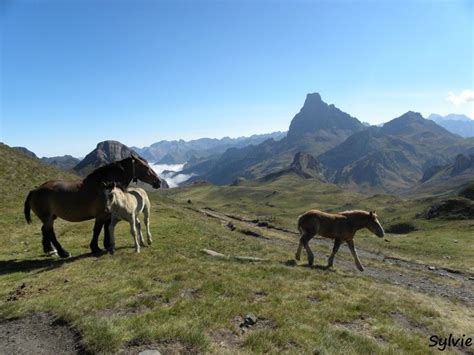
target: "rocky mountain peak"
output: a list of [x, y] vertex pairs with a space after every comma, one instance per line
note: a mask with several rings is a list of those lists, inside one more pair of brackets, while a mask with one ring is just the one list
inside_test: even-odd
[[316, 93], [311, 93], [306, 96], [304, 104], [300, 111], [293, 119], [290, 125], [287, 136], [290, 141], [298, 139], [308, 134], [315, 133], [322, 130], [341, 130], [353, 132], [357, 131], [363, 128], [362, 123], [355, 118], [340, 110], [333, 105], [329, 105], [322, 100], [320, 94]]
[[94, 150], [89, 153], [85, 158], [74, 167], [75, 171], [81, 174], [88, 174], [93, 170], [99, 167], [110, 163], [116, 161], [124, 159], [128, 157], [132, 154], [138, 154], [128, 147], [120, 142], [112, 140], [106, 140], [108, 141], [99, 142]]

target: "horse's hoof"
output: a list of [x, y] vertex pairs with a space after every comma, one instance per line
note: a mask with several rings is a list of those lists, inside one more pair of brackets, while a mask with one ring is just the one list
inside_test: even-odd
[[150, 245], [152, 244], [152, 240], [148, 240], [147, 242], [149, 246]]
[[59, 256], [62, 258], [68, 258], [72, 256], [71, 253], [70, 253], [66, 251], [62, 251], [64, 252], [59, 252]]
[[95, 249], [91, 249], [91, 253], [94, 255], [100, 255], [104, 254], [104, 251], [102, 249], [98, 248], [93, 248]]
[[112, 255], [114, 255], [115, 251], [114, 249], [109, 249], [108, 252]]
[[359, 268], [358, 266], [358, 270], [362, 272], [364, 271], [364, 267], [360, 266]]
[[56, 250], [52, 250], [50, 251], [45, 253], [45, 256], [48, 257], [58, 256], [58, 252]]
[[300, 261], [300, 256], [296, 255], [295, 258], [296, 261]]

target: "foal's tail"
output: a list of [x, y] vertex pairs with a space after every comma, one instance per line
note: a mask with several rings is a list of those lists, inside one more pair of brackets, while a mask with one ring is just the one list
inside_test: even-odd
[[33, 191], [30, 191], [25, 201], [24, 206], [24, 212], [25, 218], [28, 224], [29, 224], [32, 222], [30, 212], [31, 208], [30, 207], [30, 200], [32, 196]]
[[303, 215], [299, 215], [301, 216], [298, 216], [297, 224], [297, 228], [301, 236], [304, 234], [304, 229], [303, 231], [300, 221], [301, 223], [301, 219]]

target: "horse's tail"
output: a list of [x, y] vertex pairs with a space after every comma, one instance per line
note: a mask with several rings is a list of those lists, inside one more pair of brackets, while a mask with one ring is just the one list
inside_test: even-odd
[[24, 206], [24, 213], [26, 221], [29, 225], [32, 221], [31, 218], [30, 209], [31, 211], [30, 204], [30, 200], [32, 196], [33, 191], [30, 191], [25, 201]]

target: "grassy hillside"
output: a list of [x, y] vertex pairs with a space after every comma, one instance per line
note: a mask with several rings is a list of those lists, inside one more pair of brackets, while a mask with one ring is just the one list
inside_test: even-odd
[[[24, 178], [30, 166], [36, 168], [35, 183], [58, 176], [59, 172], [15, 157], [25, 168], [13, 178], [14, 167], [6, 168], [8, 187], [4, 192], [10, 198], [9, 209], [1, 209], [3, 225], [9, 231], [0, 235], [0, 318], [12, 318], [40, 312], [52, 314], [76, 329], [83, 348], [94, 353], [135, 353], [146, 348], [158, 349], [165, 353], [263, 353], [339, 353], [356, 354], [379, 353], [434, 353], [428, 346], [430, 335], [473, 334], [472, 285], [463, 281], [468, 274], [461, 273], [446, 277], [440, 273], [409, 268], [378, 258], [376, 253], [360, 255], [368, 271], [360, 274], [353, 265], [349, 254], [342, 250], [336, 258], [334, 271], [298, 266], [286, 262], [295, 254], [296, 236], [254, 226], [256, 237], [243, 232], [244, 222], [235, 221], [237, 229], [233, 231], [221, 220], [201, 212], [204, 206], [238, 215], [267, 220], [276, 225], [294, 228], [294, 217], [311, 206], [334, 210], [350, 208], [378, 208], [384, 224], [408, 218], [424, 206], [386, 196], [367, 197], [341, 191], [333, 185], [296, 181], [290, 176], [264, 186], [251, 185], [232, 187], [198, 186], [150, 194], [152, 204], [151, 229], [155, 240], [151, 246], [136, 255], [126, 224], [120, 223], [116, 231], [118, 250], [114, 256], [91, 257], [88, 248], [93, 222], [71, 223], [60, 221], [56, 223], [58, 238], [74, 256], [67, 260], [42, 258], [39, 220], [34, 217], [32, 226], [23, 223], [22, 206], [25, 191], [31, 188]], [[411, 236], [393, 237], [389, 244], [364, 235], [356, 242], [373, 249], [428, 259], [415, 250], [422, 245], [432, 251], [438, 249], [425, 241], [436, 229], [416, 220], [425, 230], [418, 235], [424, 242]], [[456, 225], [457, 248], [448, 251], [456, 261], [456, 268], [472, 270], [472, 249], [463, 236], [473, 224]], [[260, 262], [248, 262], [231, 258], [212, 257], [202, 252], [204, 248], [235, 256], [251, 256], [266, 259]], [[323, 265], [329, 248], [318, 241], [316, 262]], [[240, 327], [245, 314], [254, 313], [259, 318], [253, 327]], [[418, 241], [418, 245], [406, 245], [407, 238]], [[434, 222], [443, 231], [443, 224], [456, 222]], [[387, 215], [391, 208], [395, 209], [393, 218]], [[435, 234], [440, 242], [448, 237]], [[437, 264], [450, 264], [450, 260], [444, 259]], [[417, 279], [421, 288], [413, 287]]]
[[331, 212], [354, 209], [376, 210], [382, 224], [385, 228], [400, 223], [413, 223], [418, 230], [405, 235], [390, 235], [385, 239], [378, 239], [366, 231], [360, 231], [355, 242], [365, 248], [381, 250], [390, 255], [408, 257], [413, 260], [444, 266], [459, 268], [464, 268], [474, 273], [474, 246], [471, 239], [474, 234], [474, 222], [470, 220], [453, 221], [439, 220], [426, 220], [417, 216], [432, 206], [441, 197], [424, 197], [411, 199], [382, 194], [372, 195], [363, 195], [341, 189], [335, 185], [321, 182], [315, 179], [305, 180], [293, 175], [289, 175], [268, 184], [261, 184], [249, 182], [242, 186], [220, 186], [208, 185], [171, 190], [167, 193], [176, 200], [185, 202], [190, 199], [193, 204], [203, 207], [208, 207], [240, 216], [254, 218], [296, 231], [297, 216], [310, 209], [318, 209]]
[[0, 220], [0, 227], [3, 231], [11, 229], [25, 223], [24, 216], [18, 212], [23, 210], [23, 204], [28, 192], [44, 182], [53, 179], [65, 179], [74, 180], [79, 178], [74, 175], [49, 166], [37, 159], [31, 158], [15, 150], [4, 144], [0, 143], [0, 193], [2, 197], [2, 202], [0, 206], [0, 213], [2, 217]]

